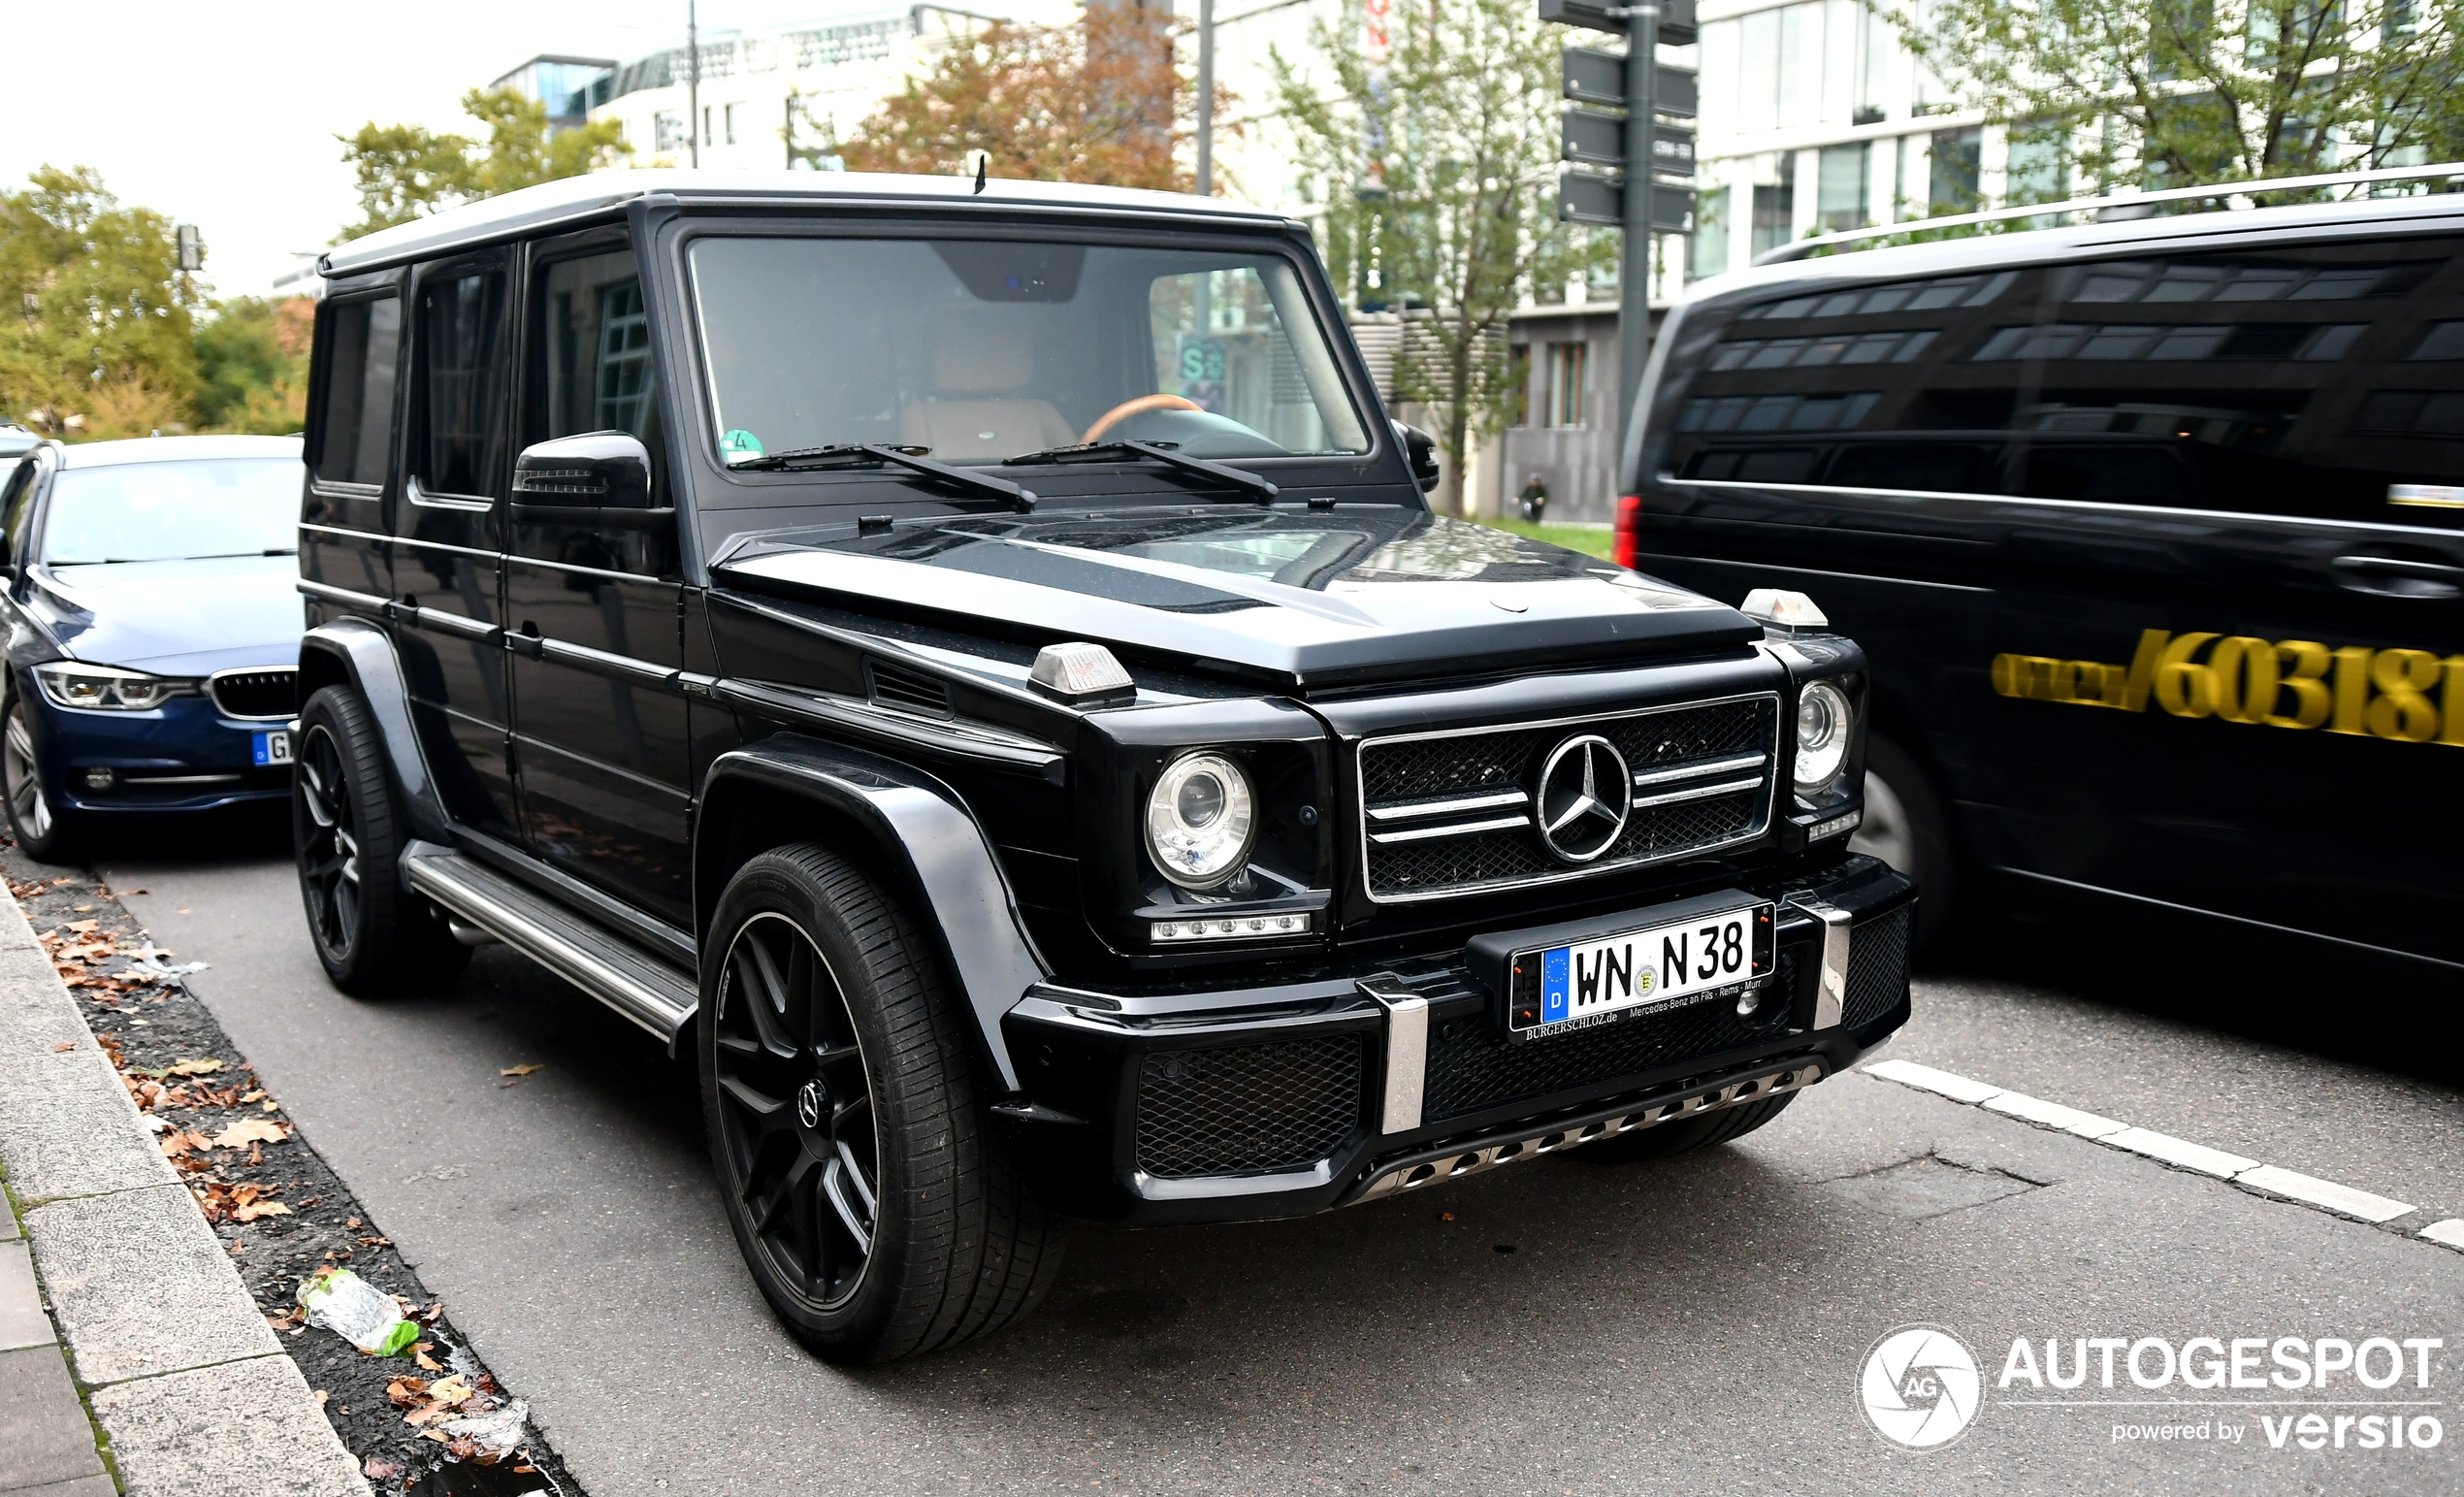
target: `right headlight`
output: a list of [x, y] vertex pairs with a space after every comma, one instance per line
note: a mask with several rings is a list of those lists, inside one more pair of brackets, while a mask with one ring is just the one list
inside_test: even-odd
[[1255, 797], [1248, 776], [1238, 764], [1222, 754], [1204, 751], [1183, 755], [1164, 768], [1148, 799], [1145, 821], [1147, 848], [1155, 866], [1175, 884], [1193, 891], [1211, 890], [1232, 879], [1244, 867], [1255, 835]]
[[1793, 778], [1798, 792], [1810, 797], [1832, 787], [1842, 773], [1852, 736], [1853, 709], [1846, 694], [1831, 682], [1819, 681], [1806, 685], [1800, 693], [1797, 715], [1797, 738]]
[[140, 711], [156, 708], [172, 698], [195, 694], [198, 688], [194, 680], [159, 676], [114, 667], [90, 665], [70, 661], [55, 661], [34, 667], [34, 673], [46, 698], [58, 706], [82, 710]]

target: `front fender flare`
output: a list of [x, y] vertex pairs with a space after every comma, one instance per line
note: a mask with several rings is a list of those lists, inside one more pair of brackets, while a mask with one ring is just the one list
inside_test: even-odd
[[750, 785], [814, 801], [863, 828], [881, 854], [908, 883], [949, 972], [963, 992], [983, 1050], [1005, 1091], [1017, 1091], [1020, 1083], [1003, 1036], [1000, 1020], [1031, 987], [1052, 974], [1021, 925], [1012, 892], [983, 829], [954, 794], [928, 777], [874, 756], [788, 732], [717, 757], [704, 778], [696, 836], [695, 881], [715, 907], [715, 859], [726, 841], [727, 802]]
[[310, 652], [335, 659], [369, 708], [384, 743], [393, 783], [408, 812], [418, 838], [451, 845], [455, 838], [413, 726], [405, 678], [393, 641], [383, 629], [365, 619], [344, 616], [308, 630], [301, 643], [304, 685]]

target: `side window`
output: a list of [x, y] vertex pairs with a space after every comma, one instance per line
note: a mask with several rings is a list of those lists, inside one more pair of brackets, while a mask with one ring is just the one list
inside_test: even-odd
[[531, 408], [525, 426], [525, 443], [589, 432], [624, 431], [640, 438], [651, 451], [655, 485], [665, 474], [666, 442], [643, 293], [634, 253], [626, 250], [551, 262], [539, 273], [533, 324]]
[[5, 529], [8, 558], [21, 564], [26, 557], [34, 510], [33, 498], [39, 467], [32, 457], [28, 457], [16, 465], [0, 491], [0, 527]]
[[380, 485], [386, 481], [391, 449], [401, 321], [400, 301], [389, 296], [328, 305], [318, 334], [324, 381], [317, 447], [316, 477], [325, 482]]
[[416, 472], [424, 488], [432, 493], [476, 497], [490, 496], [503, 467], [504, 327], [505, 279], [501, 270], [489, 269], [429, 277], [422, 281], [418, 296]]

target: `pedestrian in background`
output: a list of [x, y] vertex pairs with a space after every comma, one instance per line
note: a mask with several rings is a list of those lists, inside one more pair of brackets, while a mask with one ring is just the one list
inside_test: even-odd
[[1541, 522], [1548, 498], [1548, 491], [1538, 472], [1532, 472], [1516, 499], [1521, 519], [1536, 524]]

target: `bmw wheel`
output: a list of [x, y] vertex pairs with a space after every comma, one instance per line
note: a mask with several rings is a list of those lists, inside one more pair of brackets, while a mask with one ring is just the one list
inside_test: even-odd
[[52, 803], [46, 789], [23, 700], [12, 695], [8, 702], [4, 725], [0, 725], [0, 791], [5, 791], [6, 812], [11, 833], [19, 847], [38, 862], [56, 863], [68, 862], [73, 838], [70, 815]]
[[358, 995], [448, 985], [470, 957], [435, 906], [405, 886], [399, 865], [409, 832], [392, 798], [380, 742], [362, 700], [347, 687], [326, 687], [311, 696], [301, 713], [292, 793], [294, 843], [305, 910], [318, 959], [337, 989]]
[[705, 948], [698, 1050], [706, 1127], [729, 1222], [755, 1281], [783, 1322], [819, 1354], [839, 1362], [876, 1362], [937, 1349], [995, 1329], [1033, 1306], [1058, 1273], [1063, 1226], [1029, 1197], [980, 1108], [970, 1055], [935, 954], [907, 911], [842, 856], [805, 844], [753, 858], [725, 890]]

